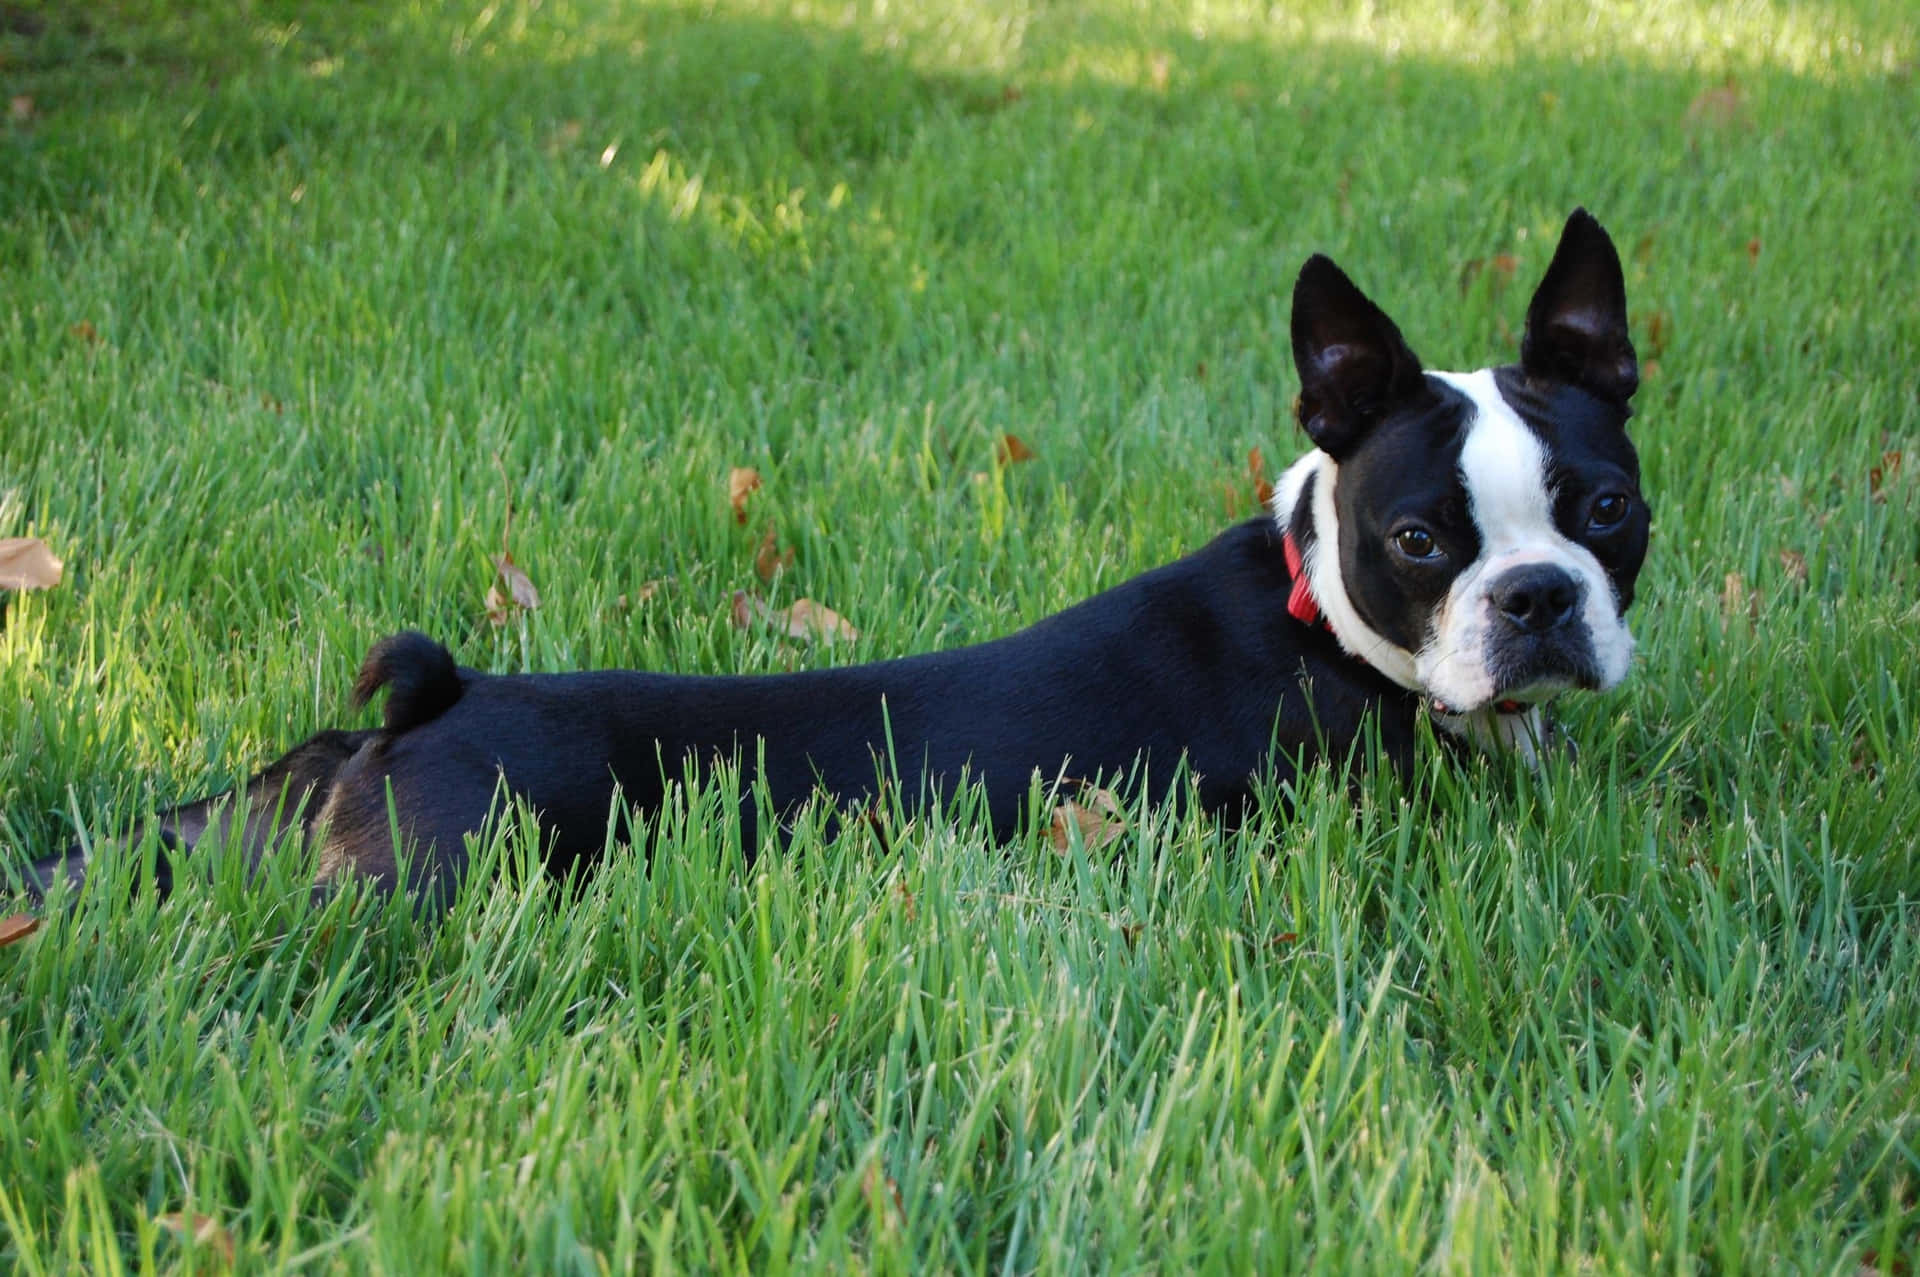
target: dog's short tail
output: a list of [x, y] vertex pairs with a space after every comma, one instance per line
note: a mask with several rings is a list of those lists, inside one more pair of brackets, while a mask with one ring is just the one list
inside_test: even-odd
[[367, 654], [352, 689], [355, 707], [364, 705], [382, 685], [389, 689], [383, 721], [388, 732], [403, 732], [432, 721], [454, 705], [462, 694], [463, 686], [457, 665], [446, 648], [418, 631], [404, 631], [377, 642]]

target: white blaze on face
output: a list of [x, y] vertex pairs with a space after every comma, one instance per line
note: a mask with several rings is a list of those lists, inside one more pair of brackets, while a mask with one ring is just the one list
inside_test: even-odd
[[1584, 590], [1579, 621], [1586, 629], [1604, 688], [1616, 685], [1626, 675], [1634, 646], [1603, 568], [1591, 552], [1563, 535], [1553, 522], [1545, 447], [1500, 394], [1491, 370], [1465, 374], [1433, 373], [1469, 399], [1475, 412], [1462, 443], [1459, 471], [1482, 544], [1479, 557], [1454, 580], [1428, 642], [1414, 658], [1421, 688], [1448, 706], [1475, 710], [1498, 696], [1559, 689], [1497, 688], [1490, 667], [1495, 610], [1488, 589], [1510, 570], [1533, 564], [1552, 564], [1571, 574]]

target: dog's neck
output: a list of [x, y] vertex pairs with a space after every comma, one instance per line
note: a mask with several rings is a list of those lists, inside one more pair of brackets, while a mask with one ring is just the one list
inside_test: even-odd
[[1298, 546], [1306, 578], [1323, 620], [1345, 651], [1409, 691], [1424, 692], [1417, 678], [1414, 654], [1399, 647], [1376, 632], [1357, 612], [1344, 586], [1339, 560], [1339, 519], [1335, 497], [1339, 467], [1331, 456], [1315, 448], [1289, 467], [1276, 486], [1270, 508], [1287, 536]]
[[1530, 767], [1538, 765], [1547, 733], [1546, 713], [1538, 705], [1507, 712], [1491, 706], [1468, 714], [1454, 714], [1436, 705], [1418, 679], [1415, 655], [1384, 638], [1358, 614], [1345, 587], [1339, 560], [1340, 526], [1337, 502], [1338, 463], [1324, 451], [1312, 449], [1289, 467], [1275, 486], [1269, 507], [1289, 544], [1298, 555], [1311, 605], [1318, 612], [1317, 622], [1329, 630], [1347, 654], [1428, 701], [1436, 727], [1483, 750], [1517, 752]]

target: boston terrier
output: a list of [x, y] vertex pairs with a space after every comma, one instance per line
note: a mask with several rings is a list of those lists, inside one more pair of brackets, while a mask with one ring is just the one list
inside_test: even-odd
[[[199, 840], [242, 847], [252, 862], [290, 835], [316, 845], [320, 886], [354, 873], [440, 906], [465, 874], [469, 844], [507, 794], [538, 812], [549, 870], [591, 866], [620, 818], [641, 819], [722, 764], [736, 767], [744, 851], [758, 848], [757, 815], [784, 823], [812, 799], [842, 819], [891, 794], [913, 807], [977, 784], [996, 838], [1017, 833], [1032, 797], [1077, 780], [1122, 783], [1146, 802], [1187, 795], [1230, 817], [1246, 810], [1262, 777], [1285, 782], [1304, 766], [1374, 756], [1404, 768], [1427, 717], [1442, 737], [1536, 759], [1548, 735], [1543, 706], [1561, 691], [1612, 689], [1627, 673], [1634, 646], [1625, 619], [1649, 540], [1649, 515], [1626, 425], [1638, 377], [1617, 250], [1595, 218], [1576, 210], [1530, 303], [1517, 363], [1465, 373], [1426, 372], [1394, 323], [1324, 255], [1307, 260], [1294, 287], [1290, 338], [1301, 384], [1297, 416], [1313, 446], [1277, 484], [1270, 513], [1231, 529], [1203, 548], [1010, 635], [974, 646], [855, 666], [764, 676], [702, 676], [620, 671], [494, 676], [458, 666], [443, 646], [409, 631], [374, 645], [353, 687], [356, 705], [387, 689], [381, 728], [318, 733], [232, 793], [187, 804], [153, 818], [159, 890]], [[85, 878], [85, 843], [32, 865], [30, 891]]]

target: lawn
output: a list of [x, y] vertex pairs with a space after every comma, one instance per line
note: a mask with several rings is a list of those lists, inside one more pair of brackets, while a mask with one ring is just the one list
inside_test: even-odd
[[[1238, 0], [967, 5], [742, 0], [681, 7], [596, 0], [28, 4], [0, 3], [0, 536], [41, 536], [67, 564], [57, 589], [9, 596], [0, 626], [0, 865], [233, 781], [317, 727], [371, 723], [347, 692], [368, 643], [413, 624], [483, 668], [760, 671], [900, 654], [996, 636], [1195, 546], [1254, 508], [1253, 449], [1273, 473], [1298, 451], [1286, 295], [1305, 255], [1328, 250], [1393, 314], [1431, 367], [1504, 362], [1565, 213], [1590, 206], [1620, 242], [1645, 378], [1634, 424], [1656, 513], [1633, 680], [1563, 711], [1581, 752], [1533, 775], [1502, 761], [1425, 759], [1412, 783], [1314, 776], [1244, 829], [1136, 810], [1115, 844], [992, 843], [962, 811], [891, 840], [799, 830], [791, 852], [746, 867], [721, 793], [695, 794], [566, 899], [528, 869], [527, 815], [483, 853], [496, 865], [435, 929], [362, 891], [311, 904], [293, 853], [248, 885], [229, 861], [158, 907], [122, 864], [0, 958], [0, 1267], [28, 1273], [156, 1267], [384, 1271], [1746, 1271], [1906, 1275], [1920, 1246], [1920, 196], [1920, 40], [1907, 2], [1257, 5]], [[740, 590], [780, 609], [805, 596], [846, 617], [858, 638], [806, 643], [731, 621]], [[540, 593], [537, 609], [487, 601], [503, 547]], [[758, 471], [737, 519], [729, 477]]]

